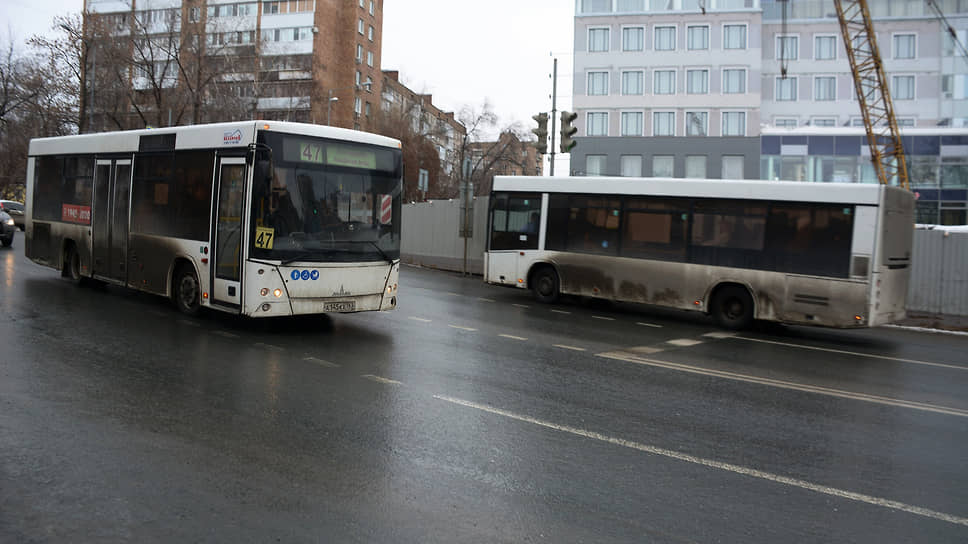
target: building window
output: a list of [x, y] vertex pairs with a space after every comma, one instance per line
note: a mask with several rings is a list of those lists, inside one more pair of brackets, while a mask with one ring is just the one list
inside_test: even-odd
[[836, 78], [832, 76], [818, 76], [814, 78], [814, 100], [819, 101], [832, 101], [836, 99]]
[[673, 70], [656, 70], [654, 73], [654, 88], [653, 93], [657, 95], [664, 94], [675, 94], [676, 77], [676, 72]]
[[741, 155], [723, 155], [722, 158], [721, 179], [734, 180], [740, 180], [745, 179], [745, 157]]
[[654, 49], [658, 51], [668, 51], [675, 50], [676, 40], [676, 26], [658, 26], [654, 28], [655, 41], [655, 45]]
[[367, 65], [371, 67], [375, 66], [374, 65], [374, 55], [372, 51], [368, 51], [367, 54]]
[[704, 136], [708, 135], [708, 112], [692, 112], [688, 111], [685, 113], [686, 131], [686, 136]]
[[365, 113], [366, 117], [370, 117], [371, 115], [371, 104], [370, 102], [366, 102], [365, 107]]
[[361, 45], [357, 45], [356, 59], [358, 63], [361, 63], [363, 59], [363, 46]]
[[652, 177], [674, 177], [674, 155], [654, 155], [652, 163], [653, 165]]
[[358, 32], [361, 36], [362, 35], [364, 34], [365, 24], [363, 20], [364, 19], [359, 19], [358, 24]]
[[642, 71], [627, 71], [622, 73], [622, 95], [642, 95], [644, 91], [643, 86], [644, 75]]
[[358, 116], [361, 112], [362, 106], [362, 101], [360, 97], [356, 97], [354, 103], [354, 111]]
[[653, 136], [675, 136], [675, 112], [653, 112]]
[[373, 26], [369, 26], [368, 31], [368, 37], [369, 41], [373, 41], [374, 37], [374, 28]]
[[707, 159], [707, 155], [687, 155], [685, 161], [685, 177], [688, 178], [705, 179], [707, 175], [706, 171]]
[[588, 72], [588, 80], [587, 95], [594, 96], [603, 96], [608, 94], [608, 72]]
[[832, 60], [836, 59], [836, 36], [815, 36], [814, 51], [814, 56], [815, 60]]
[[776, 101], [797, 101], [797, 77], [776, 77]]
[[621, 136], [643, 136], [643, 112], [621, 112]]
[[916, 127], [916, 122], [915, 118], [898, 118], [897, 123], [899, 127]]
[[913, 100], [915, 97], [915, 77], [912, 75], [896, 75], [892, 77], [892, 85], [891, 94], [893, 99], [898, 100]]
[[746, 92], [746, 69], [723, 69], [723, 92], [727, 94], [741, 94]]
[[798, 36], [776, 36], [776, 59], [781, 60], [798, 60]]
[[607, 155], [586, 155], [586, 175], [591, 176], [600, 176], [606, 174], [606, 163]]
[[358, 88], [361, 85], [362, 81], [362, 75], [360, 71], [356, 71], [355, 76], [355, 83]]
[[723, 49], [747, 49], [747, 26], [740, 24], [728, 24], [723, 26]]
[[915, 34], [895, 34], [893, 37], [893, 58], [898, 59], [912, 59], [916, 58], [916, 38]]
[[592, 28], [588, 30], [588, 52], [607, 52], [609, 49], [609, 28]]
[[746, 136], [746, 112], [722, 112], [722, 136]]
[[641, 177], [642, 173], [642, 157], [639, 155], [621, 155], [621, 171], [620, 175], [626, 177]]
[[608, 112], [591, 112], [587, 114], [587, 123], [586, 132], [587, 136], [608, 136]]
[[687, 70], [687, 94], [708, 94], [708, 89], [709, 71], [705, 69], [699, 70]]
[[369, 13], [372, 17], [375, 13], [375, 2], [372, 0], [370, 0], [369, 5]]
[[644, 47], [644, 28], [639, 27], [622, 28], [623, 40], [623, 51], [642, 51]]
[[779, 117], [774, 119], [774, 126], [780, 128], [795, 128], [798, 126], [798, 122], [797, 118], [793, 117]]
[[705, 50], [709, 48], [709, 26], [687, 26], [687, 49], [692, 50]]
[[832, 117], [817, 117], [811, 119], [810, 123], [812, 126], [823, 127], [833, 127], [837, 126], [837, 119]]

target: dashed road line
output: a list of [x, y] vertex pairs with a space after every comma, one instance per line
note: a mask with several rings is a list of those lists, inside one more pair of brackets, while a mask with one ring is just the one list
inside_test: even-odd
[[636, 354], [641, 354], [648, 355], [665, 351], [664, 348], [655, 347], [649, 346], [643, 346], [639, 347], [626, 348], [623, 350]]
[[285, 351], [285, 348], [279, 346], [258, 342], [253, 345], [258, 347], [272, 351], [281, 352]]
[[569, 315], [573, 312], [561, 310], [555, 309], [551, 309], [551, 312], [568, 315]]
[[737, 333], [728, 332], [720, 331], [714, 331], [701, 335], [705, 337], [717, 339], [724, 339], [734, 337]]
[[582, 352], [587, 351], [586, 348], [572, 346], [559, 344], [553, 344], [553, 347], [556, 347], [564, 349]]
[[968, 371], [968, 366], [962, 366], [910, 359], [882, 355], [820, 347], [753, 338], [742, 336], [733, 336], [732, 339], [776, 345], [825, 352], [851, 355], [907, 363], [936, 367]]
[[663, 326], [661, 325], [649, 323], [641, 322], [637, 322], [636, 325], [648, 327], [653, 328], [663, 328]]
[[483, 297], [478, 297], [477, 300], [484, 302], [495, 302], [495, 300]]
[[237, 339], [241, 336], [230, 332], [218, 330], [212, 331], [214, 333], [213, 334], [232, 339]]
[[680, 347], [689, 347], [701, 344], [704, 342], [700, 340], [682, 338], [684, 339], [677, 339], [669, 340], [665, 343]]
[[424, 323], [431, 323], [432, 321], [433, 320], [413, 316], [409, 316], [408, 319]]
[[497, 408], [443, 395], [434, 395], [435, 399], [542, 427], [671, 459], [705, 467], [819, 493], [826, 495], [890, 509], [963, 526], [968, 526], [968, 518], [953, 515], [892, 500], [835, 488], [734, 464], [704, 458], [656, 446], [613, 437], [579, 428], [558, 424]]
[[524, 309], [527, 309], [531, 307], [528, 305], [520, 304], [514, 303], [516, 304], [512, 304], [512, 306]]
[[315, 357], [307, 356], [302, 360], [321, 366], [328, 368], [339, 368], [340, 365], [321, 359]]
[[908, 401], [868, 394], [859, 393], [819, 386], [810, 385], [705, 368], [641, 357], [622, 351], [615, 351], [596, 354], [596, 356], [621, 361], [678, 371], [785, 389], [836, 397], [865, 402], [961, 417], [968, 417], [968, 410], [934, 405], [913, 401]]
[[461, 326], [450, 324], [448, 324], [448, 327], [461, 330], [472, 332], [477, 331], [477, 329], [475, 328]]
[[499, 334], [500, 337], [516, 340], [522, 341], [526, 341], [529, 339], [528, 338], [517, 336], [505, 334]]
[[388, 385], [403, 385], [403, 383], [398, 381], [374, 375], [370, 374], [361, 375], [362, 378], [372, 381]]
[[616, 319], [612, 317], [601, 316], [593, 315], [591, 317], [594, 319], [609, 321], [613, 321]]
[[464, 296], [458, 293], [450, 292], [445, 293], [450, 296], [453, 296], [457, 297]]

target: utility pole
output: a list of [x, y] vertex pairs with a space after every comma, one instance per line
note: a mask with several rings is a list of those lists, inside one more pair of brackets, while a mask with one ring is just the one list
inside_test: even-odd
[[550, 176], [554, 177], [555, 167], [555, 144], [556, 122], [557, 118], [556, 101], [557, 75], [557, 58], [554, 58], [553, 71], [552, 77], [553, 81], [552, 108], [551, 118], [552, 122], [551, 135], [552, 139], [551, 143], [550, 162]]

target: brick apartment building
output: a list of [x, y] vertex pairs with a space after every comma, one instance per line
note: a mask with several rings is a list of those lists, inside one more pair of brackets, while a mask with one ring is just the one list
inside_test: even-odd
[[249, 1], [215, 0], [84, 0], [85, 100], [91, 102], [92, 131], [142, 127], [152, 119], [159, 125], [255, 118], [311, 122], [364, 130], [373, 129], [382, 91], [381, 65], [383, 0], [267, 0]]

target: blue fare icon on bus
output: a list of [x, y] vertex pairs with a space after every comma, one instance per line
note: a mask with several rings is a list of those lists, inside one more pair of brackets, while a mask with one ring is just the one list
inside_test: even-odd
[[320, 274], [318, 270], [313, 270], [310, 275], [311, 280], [315, 281], [319, 279]]
[[310, 280], [315, 281], [321, 276], [318, 270], [293, 270], [290, 274], [290, 278], [294, 281], [301, 280], [306, 281]]
[[290, 275], [291, 279], [295, 281], [299, 280], [300, 278], [300, 271], [298, 270], [293, 270]]

